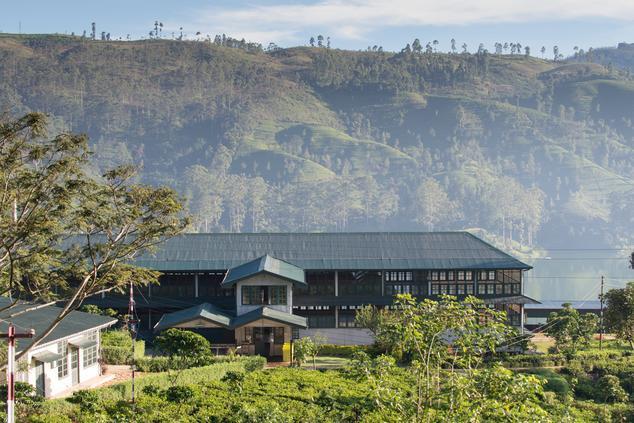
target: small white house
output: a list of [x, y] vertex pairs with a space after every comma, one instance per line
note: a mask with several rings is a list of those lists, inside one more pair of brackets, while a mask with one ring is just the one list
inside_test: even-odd
[[[16, 381], [27, 382], [34, 386], [39, 394], [48, 397], [55, 396], [81, 383], [85, 385], [101, 376], [100, 355], [100, 331], [115, 324], [117, 320], [110, 317], [75, 311], [65, 318], [57, 327], [23, 358], [17, 363]], [[32, 309], [34, 304], [21, 303], [0, 313], [0, 331], [6, 332], [10, 321], [18, 331], [34, 329], [36, 334], [43, 332], [59, 313], [61, 308], [54, 306], [48, 306]], [[17, 340], [16, 353], [28, 347], [33, 341], [27, 338]], [[0, 297], [0, 309], [7, 307], [11, 302], [7, 297]], [[2, 375], [2, 380], [6, 380], [6, 375]]]

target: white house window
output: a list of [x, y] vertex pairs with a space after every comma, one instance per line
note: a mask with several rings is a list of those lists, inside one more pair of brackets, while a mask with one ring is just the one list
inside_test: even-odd
[[67, 341], [62, 341], [57, 343], [57, 352], [62, 355], [62, 358], [56, 361], [56, 365], [58, 374], [58, 378], [62, 378], [68, 376], [68, 360], [67, 356], [68, 350], [68, 345]]
[[92, 341], [97, 341], [98, 337], [98, 331], [96, 330], [91, 332], [88, 335], [88, 339]]
[[94, 345], [83, 349], [83, 367], [88, 367], [93, 365], [98, 362], [97, 361], [98, 357], [98, 352], [97, 345]]

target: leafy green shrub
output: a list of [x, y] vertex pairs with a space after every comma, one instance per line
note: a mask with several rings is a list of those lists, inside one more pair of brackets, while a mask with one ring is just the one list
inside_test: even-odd
[[[122, 330], [112, 330], [103, 332], [101, 339], [101, 357], [104, 363], [116, 365], [131, 364], [131, 359], [132, 355], [131, 348], [132, 339], [129, 332], [124, 329]], [[139, 358], [145, 356], [145, 343], [142, 339], [135, 341], [135, 358]]]
[[537, 375], [546, 380], [546, 384], [544, 386], [544, 390], [556, 393], [560, 399], [564, 399], [569, 396], [572, 392], [569, 382], [563, 377], [559, 374], [549, 369], [533, 369], [526, 373], [528, 373]]
[[164, 331], [155, 339], [154, 344], [159, 351], [168, 356], [188, 357], [194, 359], [206, 356], [211, 356], [211, 350], [209, 341], [201, 335], [191, 331], [173, 328]]
[[267, 362], [266, 358], [259, 356], [254, 356], [244, 360], [244, 367], [246, 372], [251, 372], [259, 370], [262, 370], [265, 366]]
[[628, 401], [629, 398], [627, 392], [621, 387], [619, 378], [612, 375], [604, 375], [597, 382], [597, 395], [602, 402], [611, 403], [620, 403]]
[[[22, 382], [14, 382], [15, 400], [15, 412], [18, 421], [22, 420], [27, 415], [38, 412], [42, 407], [44, 400], [44, 398], [36, 393], [35, 387], [28, 383]], [[0, 397], [2, 402], [6, 404], [7, 392], [7, 385], [0, 385]]]
[[352, 358], [357, 351], [366, 351], [369, 349], [367, 346], [345, 345], [347, 346], [340, 345], [326, 344], [322, 346], [320, 353], [323, 356], [331, 357]]
[[168, 401], [178, 403], [183, 403], [188, 401], [194, 398], [194, 389], [190, 386], [172, 386], [167, 388], [165, 392], [165, 396]]
[[85, 390], [81, 390], [73, 393], [71, 397], [66, 400], [69, 402], [75, 404], [79, 406], [81, 412], [88, 413], [94, 413], [98, 412], [101, 407], [101, 402], [99, 396], [95, 391]]

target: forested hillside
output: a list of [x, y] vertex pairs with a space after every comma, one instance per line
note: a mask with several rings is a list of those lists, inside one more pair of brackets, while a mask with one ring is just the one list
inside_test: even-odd
[[620, 246], [633, 241], [634, 209], [634, 83], [625, 70], [593, 62], [592, 56], [559, 63], [520, 55], [364, 51], [359, 52], [307, 47], [264, 50], [237, 43], [233, 48], [208, 42], [155, 40], [135, 41], [92, 41], [76, 37], [0, 35], [0, 106], [12, 117], [34, 109], [51, 114], [55, 129], [88, 133], [93, 144], [95, 172], [126, 162], [141, 164], [144, 182], [173, 186], [186, 198], [194, 218], [193, 231], [433, 230], [478, 228], [499, 240], [528, 247], [533, 245]]

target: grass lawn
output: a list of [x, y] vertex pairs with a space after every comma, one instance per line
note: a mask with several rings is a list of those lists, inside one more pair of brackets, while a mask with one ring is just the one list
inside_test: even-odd
[[[317, 370], [337, 369], [345, 367], [350, 361], [348, 358], [334, 357], [317, 357], [315, 361], [315, 366]], [[313, 368], [313, 364], [311, 360], [310, 360], [302, 365], [302, 368], [311, 369]]]

